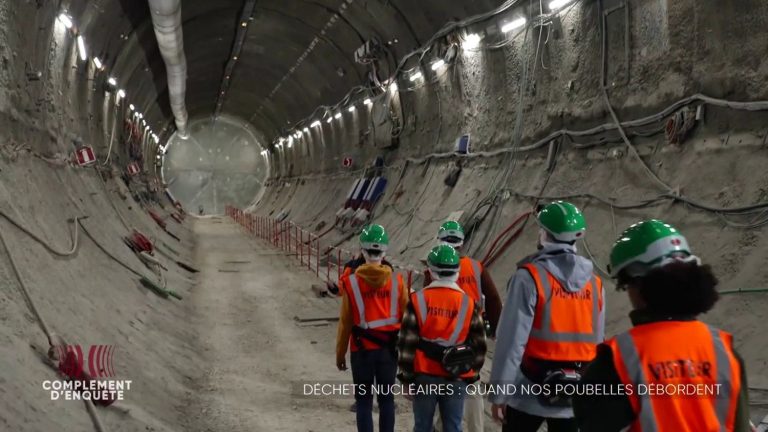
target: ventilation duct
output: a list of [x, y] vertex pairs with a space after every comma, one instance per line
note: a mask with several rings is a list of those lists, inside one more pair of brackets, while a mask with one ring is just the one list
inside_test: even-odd
[[178, 134], [184, 139], [188, 138], [187, 124], [188, 116], [185, 104], [185, 98], [187, 71], [186, 59], [184, 54], [181, 9], [181, 0], [149, 0], [151, 15], [155, 33], [160, 51], [166, 66], [168, 81], [170, 105], [173, 113]]

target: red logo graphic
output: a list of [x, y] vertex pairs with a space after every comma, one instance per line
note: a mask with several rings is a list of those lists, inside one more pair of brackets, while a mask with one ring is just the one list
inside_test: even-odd
[[[113, 361], [114, 353], [117, 348], [113, 345], [93, 345], [89, 347], [86, 360], [82, 346], [78, 345], [66, 345], [57, 347], [59, 356], [59, 369], [61, 373], [71, 378], [84, 378], [85, 372], [89, 378], [110, 378], [115, 377]], [[84, 368], [87, 364], [87, 370]]]
[[679, 246], [681, 244], [681, 240], [676, 238], [672, 239], [671, 240], [671, 244], [675, 246]]
[[345, 167], [351, 167], [353, 161], [351, 157], [344, 157], [342, 165]]

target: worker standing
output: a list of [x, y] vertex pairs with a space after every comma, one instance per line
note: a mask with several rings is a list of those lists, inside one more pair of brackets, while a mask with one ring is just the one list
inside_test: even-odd
[[[615, 243], [610, 256], [610, 273], [617, 281], [617, 290], [627, 290], [633, 309], [630, 313], [633, 328], [599, 345], [597, 357], [587, 370], [583, 379], [584, 383], [598, 383], [615, 388], [632, 386], [634, 393], [603, 397], [575, 397], [574, 408], [581, 432], [611, 432], [620, 430], [666, 432], [750, 432], [746, 375], [743, 362], [734, 349], [731, 335], [701, 322], [695, 317], [710, 310], [718, 300], [717, 281], [710, 268], [693, 255], [686, 238], [672, 226], [657, 220], [649, 220], [630, 226]], [[649, 394], [643, 387], [665, 389]], [[714, 394], [704, 394], [707, 388], [715, 388]]]
[[[373, 385], [388, 387], [395, 385], [397, 369], [395, 347], [403, 311], [408, 300], [408, 293], [401, 276], [393, 273], [391, 268], [381, 264], [389, 244], [388, 234], [380, 224], [364, 227], [359, 237], [360, 246], [365, 262], [341, 280], [342, 302], [337, 337], [336, 363], [339, 370], [347, 370], [346, 357], [347, 347], [351, 345], [351, 364], [353, 381], [356, 386], [355, 396], [357, 428], [358, 432], [373, 432]], [[395, 421], [394, 394], [385, 388], [377, 396], [379, 408], [379, 432], [393, 432]]]
[[[498, 291], [489, 273], [485, 269], [482, 263], [464, 254], [460, 259], [459, 276], [456, 284], [480, 307], [481, 315], [485, 323], [488, 337], [494, 335], [497, 327], [502, 305]], [[466, 394], [464, 408], [464, 418], [466, 422], [468, 432], [484, 432], [484, 414], [483, 391], [477, 391]], [[461, 253], [465, 237], [464, 229], [458, 221], [447, 221], [441, 225], [436, 238], [440, 243], [452, 246], [457, 252]], [[427, 271], [424, 276], [424, 287], [428, 286], [432, 281], [431, 273]], [[439, 415], [434, 429], [441, 432], [442, 428]]]
[[466, 384], [477, 382], [484, 361], [486, 349], [485, 330], [480, 313], [480, 306], [456, 284], [459, 275], [460, 259], [455, 249], [447, 245], [439, 245], [432, 249], [427, 259], [434, 281], [421, 290], [412, 293], [404, 315], [398, 343], [400, 380], [413, 390], [414, 432], [432, 432], [435, 409], [439, 406], [444, 432], [460, 432]]
[[[511, 385], [519, 389], [539, 385], [543, 388], [557, 389], [557, 384], [577, 383], [586, 364], [594, 358], [597, 344], [603, 341], [605, 312], [601, 279], [593, 273], [592, 262], [576, 253], [575, 241], [585, 235], [586, 224], [582, 213], [571, 203], [560, 201], [545, 206], [537, 215], [539, 228], [538, 251], [520, 262], [517, 271], [509, 282], [508, 297], [501, 314], [490, 380], [491, 385]], [[549, 432], [568, 432], [577, 430], [569, 397], [552, 391], [538, 395], [512, 394], [501, 392], [489, 394], [494, 419], [503, 423], [503, 432], [536, 432], [545, 420]]]

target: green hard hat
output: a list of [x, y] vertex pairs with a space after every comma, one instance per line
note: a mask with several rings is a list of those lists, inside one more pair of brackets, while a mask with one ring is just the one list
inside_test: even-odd
[[609, 270], [612, 277], [616, 277], [624, 269], [631, 270], [632, 276], [640, 276], [652, 268], [663, 266], [667, 263], [666, 259], [675, 257], [684, 261], [699, 260], [692, 253], [685, 237], [680, 234], [674, 227], [660, 220], [647, 220], [632, 225], [623, 232], [614, 244], [611, 251]]
[[463, 242], [465, 237], [463, 228], [459, 222], [455, 221], [445, 221], [441, 226], [438, 232], [437, 238], [451, 245], [460, 246]]
[[545, 206], [538, 214], [537, 219], [540, 226], [554, 237], [555, 240], [565, 242], [573, 242], [583, 237], [586, 230], [586, 223], [583, 215], [579, 209], [573, 204], [565, 201], [556, 201]]
[[451, 245], [443, 244], [434, 247], [429, 253], [427, 259], [430, 268], [440, 272], [449, 271], [458, 272], [459, 268], [460, 258], [458, 253]]
[[362, 249], [386, 251], [388, 247], [389, 241], [388, 234], [382, 225], [374, 224], [364, 227], [359, 237], [359, 241]]

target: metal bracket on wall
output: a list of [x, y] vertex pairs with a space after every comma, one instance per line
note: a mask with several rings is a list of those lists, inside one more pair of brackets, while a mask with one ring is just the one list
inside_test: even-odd
[[[609, 15], [620, 10], [624, 9], [624, 24], [625, 30], [624, 39], [625, 59], [624, 57], [625, 64], [626, 84], [628, 84], [630, 80], [630, 56], [631, 52], [630, 47], [631, 43], [630, 22], [630, 13], [629, 0], [623, 0], [622, 4], [617, 5], [604, 10], [601, 18], [602, 22], [602, 28], [606, 33], [605, 37], [603, 38], [605, 46], [604, 45], [605, 52], [608, 52], [607, 48], [608, 40], [607, 34], [608, 20]], [[603, 65], [604, 69], [605, 67], [603, 76], [607, 76], [607, 60]], [[606, 87], [606, 81], [601, 84]]]

